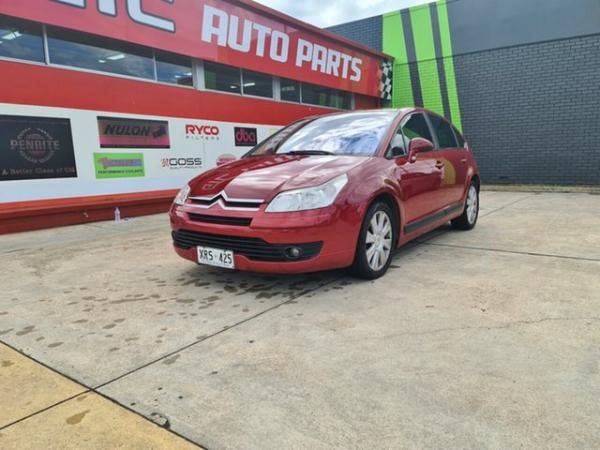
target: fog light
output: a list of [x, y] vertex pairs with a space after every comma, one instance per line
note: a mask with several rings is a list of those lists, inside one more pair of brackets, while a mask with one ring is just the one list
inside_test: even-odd
[[289, 259], [297, 259], [301, 256], [302, 252], [301, 248], [295, 247], [287, 247], [284, 252], [285, 252], [286, 257]]

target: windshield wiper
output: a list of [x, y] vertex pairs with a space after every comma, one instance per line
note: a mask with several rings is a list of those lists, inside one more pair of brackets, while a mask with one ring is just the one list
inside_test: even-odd
[[335, 155], [335, 153], [333, 152], [322, 150], [299, 150], [295, 151], [291, 151], [284, 154], [299, 155]]

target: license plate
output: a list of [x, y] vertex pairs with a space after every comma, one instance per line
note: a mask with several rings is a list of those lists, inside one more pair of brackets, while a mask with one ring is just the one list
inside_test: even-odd
[[234, 255], [233, 251], [214, 248], [208, 247], [198, 246], [197, 249], [198, 263], [201, 264], [225, 268], [233, 269], [235, 268], [234, 261]]

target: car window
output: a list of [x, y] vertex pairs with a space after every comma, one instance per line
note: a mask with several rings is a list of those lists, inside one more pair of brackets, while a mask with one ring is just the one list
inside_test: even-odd
[[409, 139], [405, 137], [401, 130], [403, 128], [399, 127], [393, 137], [391, 141], [385, 156], [386, 158], [390, 159], [394, 158], [408, 154], [408, 147]]
[[460, 147], [463, 148], [465, 147], [465, 140], [461, 133], [453, 126], [454, 133], [457, 139], [459, 148]]
[[293, 152], [320, 152], [341, 155], [371, 156], [375, 154], [396, 116], [396, 111], [380, 110], [382, 111], [357, 112], [324, 116], [312, 120], [294, 129], [280, 142], [275, 146], [268, 143], [259, 145], [247, 155], [282, 154]]
[[429, 116], [433, 129], [437, 136], [438, 140], [438, 144], [440, 149], [449, 148], [457, 148], [457, 143], [455, 137], [450, 124], [440, 117], [439, 116], [430, 114]]
[[424, 115], [421, 113], [412, 114], [402, 127], [402, 131], [404, 135], [407, 139], [409, 141], [415, 138], [422, 138], [434, 142], [428, 125]]

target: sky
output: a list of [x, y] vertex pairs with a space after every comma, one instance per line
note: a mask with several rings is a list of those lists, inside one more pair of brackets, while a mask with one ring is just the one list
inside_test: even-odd
[[320, 27], [325, 27], [373, 16], [388, 12], [394, 11], [420, 4], [428, 3], [433, 0], [255, 0], [260, 3], [285, 13], [298, 19]]

